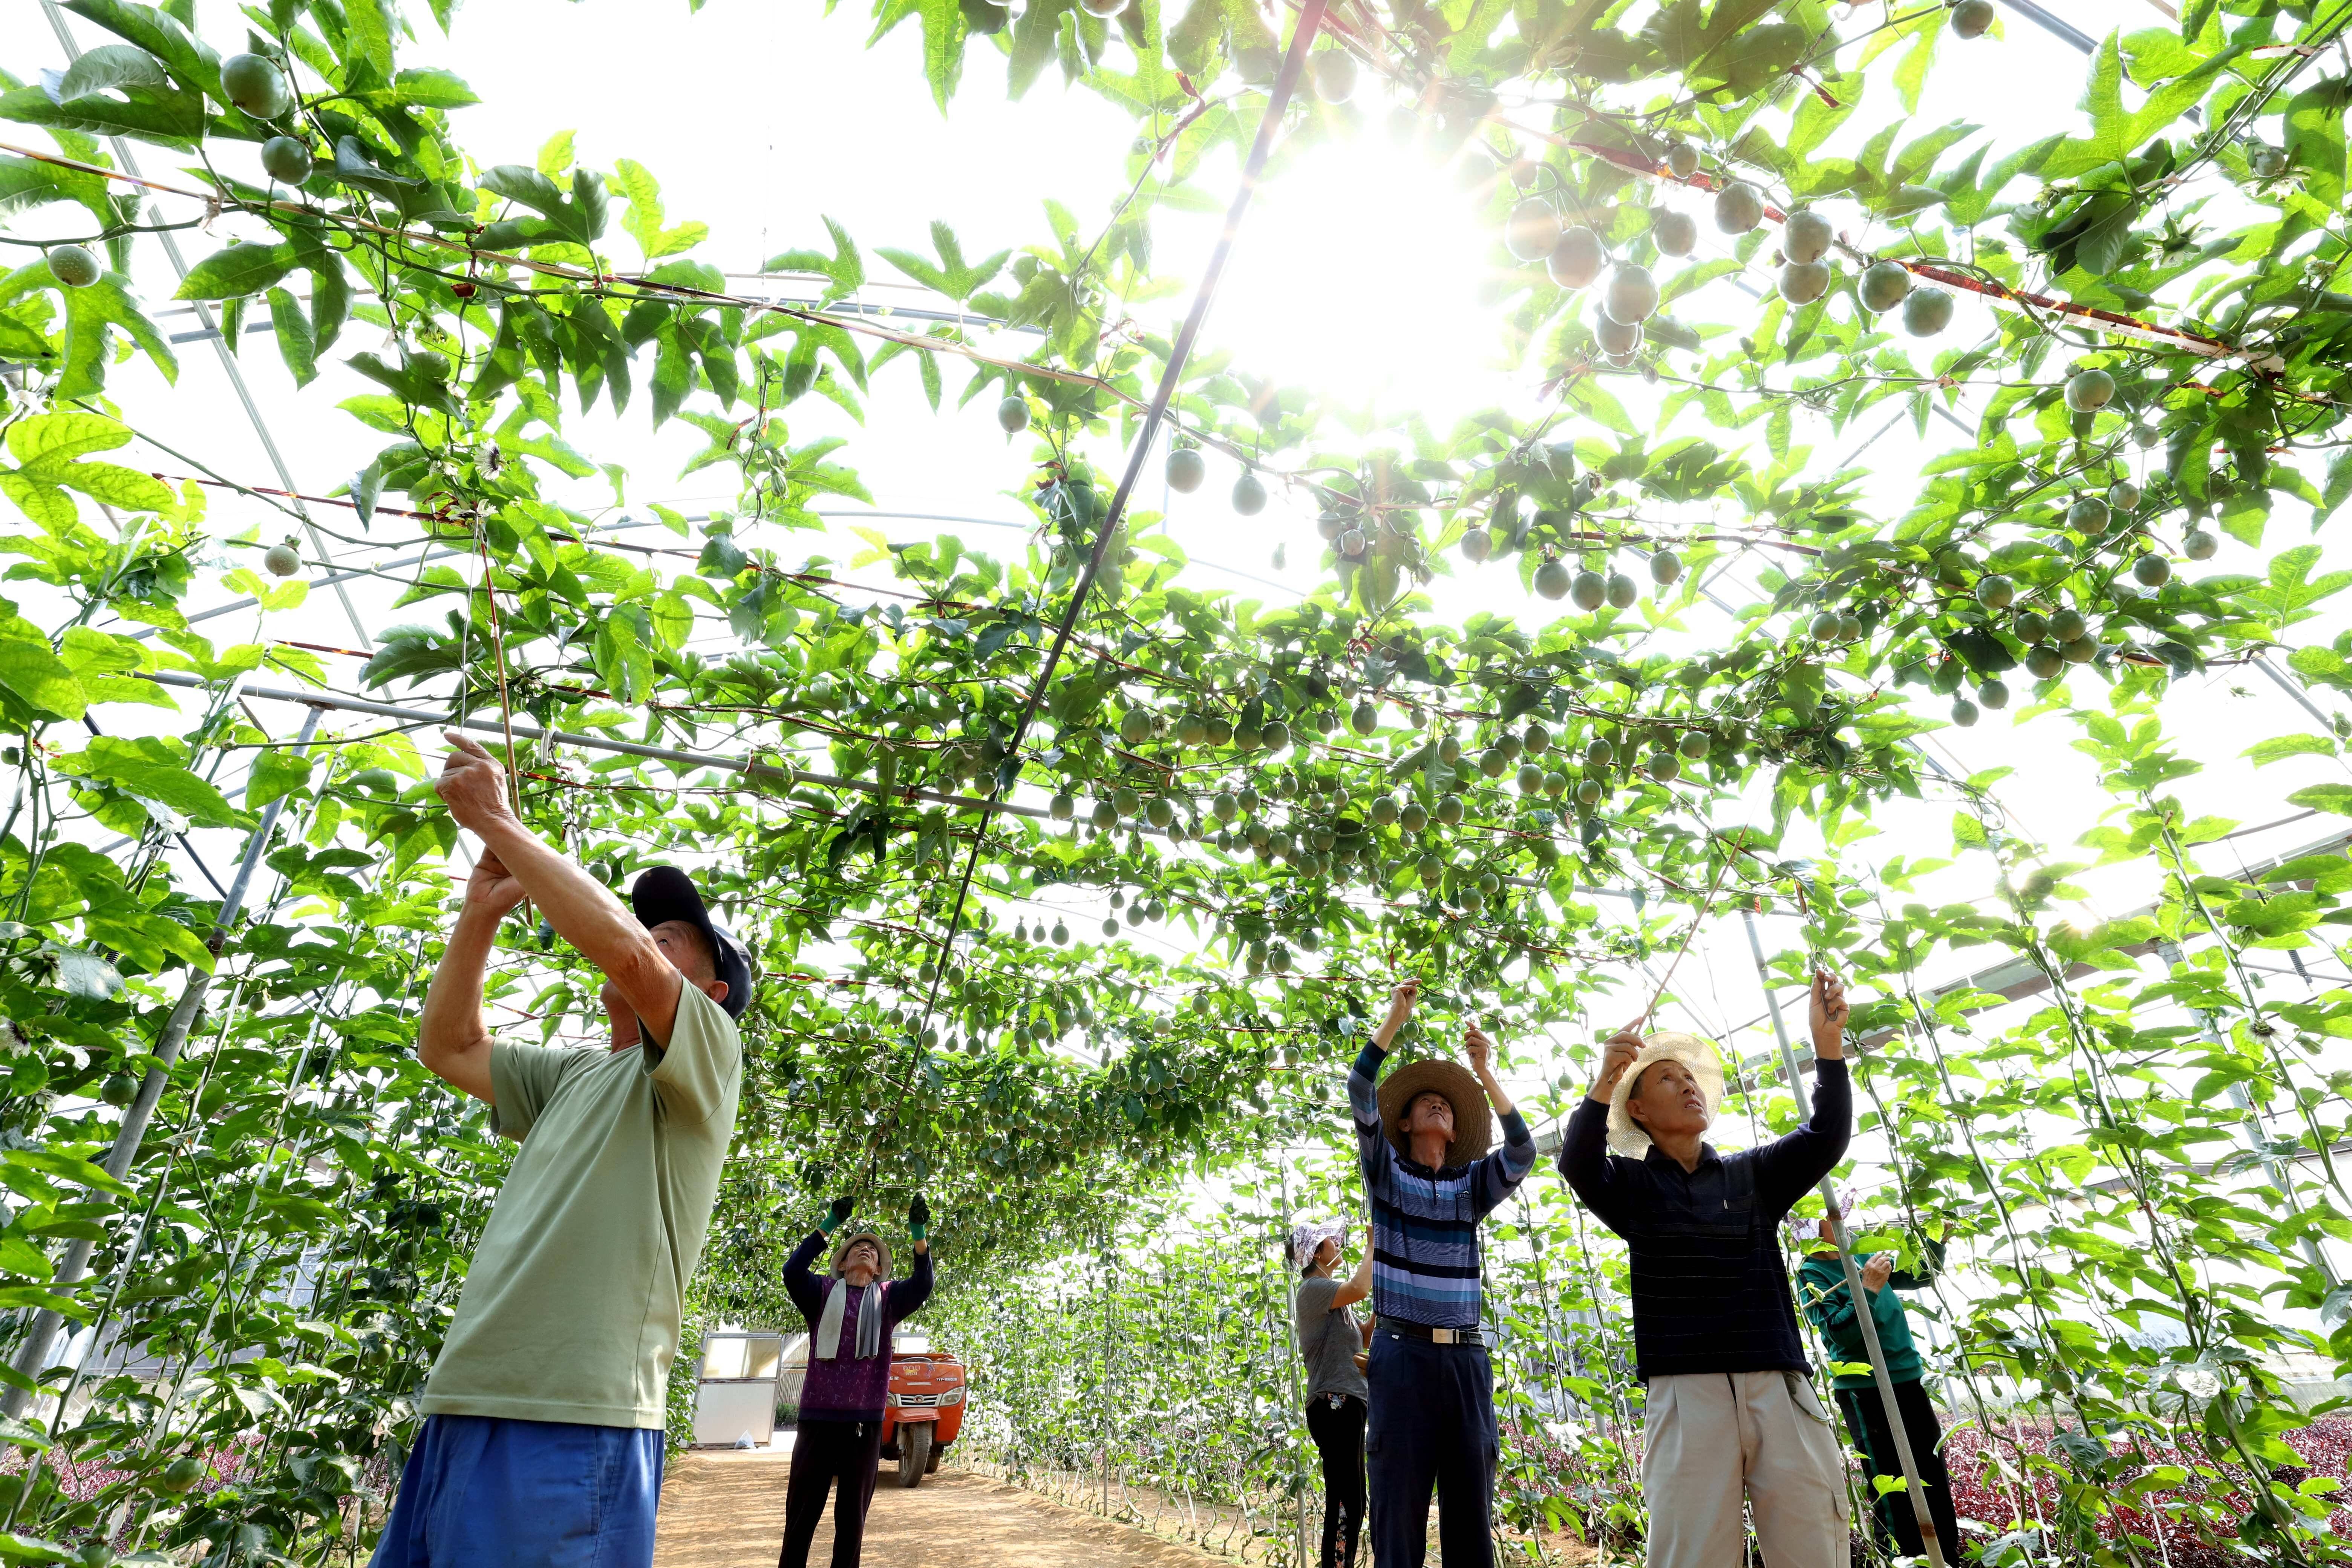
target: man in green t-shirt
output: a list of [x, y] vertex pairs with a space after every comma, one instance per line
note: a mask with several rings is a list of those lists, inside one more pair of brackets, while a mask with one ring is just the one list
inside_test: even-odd
[[[509, 807], [504, 772], [480, 745], [457, 733], [437, 790], [457, 823], [479, 837], [483, 847], [419, 1016], [419, 1061], [455, 1087], [490, 1104], [493, 1130], [521, 1143], [473, 1258], [454, 1321], [419, 1404], [426, 1416], [372, 1562], [379, 1568], [648, 1568], [661, 1474], [667, 1378], [678, 1344], [684, 1294], [701, 1249], [736, 1114], [741, 1054], [736, 1023], [751, 995], [751, 964], [741, 943], [710, 919], [692, 880], [677, 868], [651, 868], [636, 879], [626, 910], [602, 884], [532, 835]], [[484, 974], [501, 920], [526, 898], [602, 973], [611, 1045], [604, 1051], [551, 1049], [492, 1040], [481, 1013]]]

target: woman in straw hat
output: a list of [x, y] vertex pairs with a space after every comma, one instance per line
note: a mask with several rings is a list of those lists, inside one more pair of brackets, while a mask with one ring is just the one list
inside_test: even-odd
[[[1497, 1435], [1491, 1397], [1491, 1370], [1481, 1330], [1479, 1222], [1522, 1182], [1536, 1158], [1533, 1134], [1491, 1072], [1492, 1042], [1474, 1025], [1464, 1035], [1469, 1068], [1441, 1058], [1410, 1062], [1379, 1081], [1389, 1046], [1413, 1012], [1418, 983], [1397, 986], [1386, 1020], [1360, 1056], [1347, 1081], [1373, 1229], [1372, 1298], [1376, 1325], [1368, 1362], [1370, 1525], [1375, 1568], [1423, 1568], [1432, 1489], [1440, 1504], [1440, 1547], [1444, 1568], [1488, 1568], [1493, 1562], [1491, 1516]], [[1505, 1143], [1489, 1153], [1494, 1120], [1501, 1122]]]
[[1783, 1217], [1843, 1157], [1851, 1132], [1851, 1095], [1842, 1043], [1848, 1009], [1840, 981], [1816, 971], [1809, 1012], [1818, 1074], [1809, 1124], [1760, 1147], [1721, 1156], [1703, 1140], [1723, 1094], [1723, 1070], [1713, 1047], [1687, 1034], [1622, 1032], [1607, 1043], [1599, 1077], [1565, 1127], [1559, 1168], [1585, 1206], [1629, 1244], [1637, 1374], [1647, 1385], [1643, 1484], [1650, 1512], [1648, 1568], [1716, 1568], [1740, 1561], [1744, 1493], [1763, 1556], [1776, 1568], [1847, 1568], [1849, 1554], [1843, 1459], [1829, 1418], [1811, 1387], [1777, 1232]]
[[1309, 1433], [1318, 1448], [1325, 1482], [1321, 1568], [1354, 1568], [1365, 1505], [1364, 1437], [1369, 1391], [1363, 1371], [1370, 1322], [1360, 1325], [1351, 1306], [1370, 1294], [1373, 1253], [1369, 1235], [1362, 1261], [1349, 1279], [1338, 1279], [1345, 1225], [1335, 1220], [1295, 1226], [1288, 1241], [1289, 1262], [1301, 1277], [1294, 1297], [1297, 1342], [1309, 1382], [1306, 1415]]
[[854, 1212], [854, 1199], [841, 1196], [786, 1262], [783, 1281], [812, 1330], [786, 1495], [785, 1527], [779, 1568], [804, 1568], [830, 1491], [836, 1490], [833, 1568], [858, 1568], [865, 1519], [876, 1486], [891, 1359], [892, 1331], [928, 1300], [934, 1280], [927, 1237], [929, 1205], [919, 1194], [908, 1205], [908, 1226], [916, 1257], [910, 1279], [893, 1281], [890, 1248], [878, 1233], [860, 1229], [835, 1245], [828, 1279], [817, 1280], [810, 1267], [835, 1232]]

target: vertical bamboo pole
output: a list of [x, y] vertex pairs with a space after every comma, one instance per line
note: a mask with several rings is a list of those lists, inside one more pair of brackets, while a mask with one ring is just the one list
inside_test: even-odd
[[[1851, 1235], [1837, 1200], [1834, 1181], [1825, 1176], [1820, 1187], [1833, 1232], [1878, 1393], [1906, 1482], [1906, 1489], [1932, 1568], [1945, 1568], [1946, 1559], [1919, 1476], [1912, 1447], [1885, 1364], [1885, 1357], [1853, 1254]], [[1801, 1121], [1811, 1118], [1810, 1098], [1802, 1082], [1784, 1016], [1764, 957], [1752, 911], [1743, 909], [1742, 917], [1790, 1091]]]

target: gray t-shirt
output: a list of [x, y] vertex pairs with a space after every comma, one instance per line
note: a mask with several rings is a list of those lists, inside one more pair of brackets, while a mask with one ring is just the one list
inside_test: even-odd
[[1365, 1348], [1352, 1308], [1332, 1306], [1339, 1283], [1330, 1278], [1311, 1278], [1301, 1280], [1294, 1302], [1298, 1343], [1307, 1373], [1309, 1398], [1328, 1394], [1344, 1394], [1368, 1400], [1369, 1389], [1365, 1375], [1357, 1367], [1353, 1357]]

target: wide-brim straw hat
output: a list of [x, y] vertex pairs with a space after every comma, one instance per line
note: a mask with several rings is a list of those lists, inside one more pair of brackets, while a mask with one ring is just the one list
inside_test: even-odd
[[1663, 1031], [1644, 1037], [1642, 1049], [1613, 1088], [1610, 1103], [1607, 1140], [1611, 1151], [1632, 1159], [1645, 1158], [1653, 1141], [1632, 1119], [1626, 1106], [1633, 1089], [1643, 1071], [1655, 1063], [1668, 1059], [1679, 1061], [1690, 1070], [1699, 1085], [1710, 1123], [1717, 1112], [1724, 1093], [1725, 1077], [1716, 1047], [1700, 1037], [1678, 1031]]
[[892, 1255], [888, 1244], [880, 1236], [869, 1231], [861, 1231], [844, 1239], [837, 1247], [833, 1256], [831, 1272], [835, 1276], [842, 1274], [844, 1259], [851, 1247], [861, 1241], [871, 1243], [877, 1250], [878, 1257], [877, 1279], [892, 1279]]
[[1470, 1070], [1456, 1061], [1433, 1058], [1408, 1062], [1392, 1070], [1378, 1088], [1381, 1122], [1393, 1147], [1407, 1160], [1413, 1156], [1402, 1123], [1413, 1100], [1424, 1092], [1439, 1092], [1453, 1108], [1454, 1131], [1443, 1165], [1447, 1168], [1464, 1166], [1486, 1155], [1493, 1141], [1492, 1114], [1483, 1089]]

